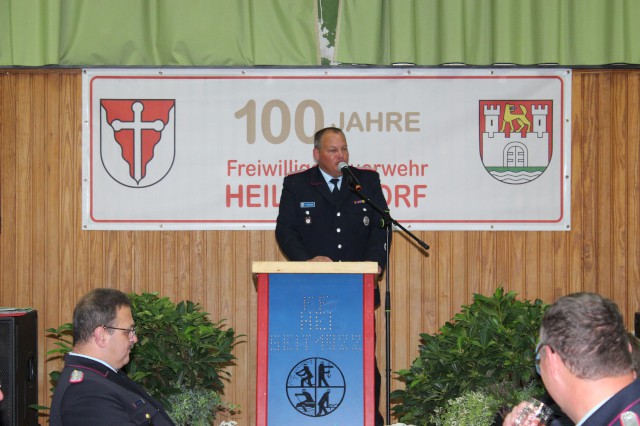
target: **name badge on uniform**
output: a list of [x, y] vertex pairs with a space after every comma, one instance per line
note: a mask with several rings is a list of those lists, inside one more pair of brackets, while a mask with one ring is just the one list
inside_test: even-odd
[[300, 202], [300, 208], [314, 208], [315, 206], [315, 202], [311, 202], [307, 201], [308, 202]]

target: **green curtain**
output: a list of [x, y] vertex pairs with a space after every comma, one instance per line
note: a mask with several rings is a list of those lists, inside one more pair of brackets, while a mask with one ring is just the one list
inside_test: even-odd
[[[428, 66], [456, 63], [484, 66], [505, 63], [521, 65], [556, 64], [563, 66], [585, 66], [619, 64], [640, 64], [640, 0], [338, 0], [283, 0], [0, 0], [0, 66], [245, 66], [268, 65], [291, 66], [316, 66], [321, 64], [318, 28], [318, 2], [325, 12], [321, 29], [326, 32], [329, 45], [335, 44], [335, 62], [346, 64], [389, 65], [395, 63], [411, 63]], [[337, 24], [325, 21], [338, 7]]]
[[37, 65], [58, 64], [58, 36], [60, 32], [60, 12], [62, 0], [0, 0], [0, 66], [7, 65]]
[[337, 28], [336, 58], [340, 63], [387, 65], [395, 63], [413, 63], [418, 65], [431, 66], [454, 63], [482, 66], [507, 63], [521, 65], [556, 64], [563, 66], [584, 66], [618, 64], [640, 64], [640, 1], [636, 0], [342, 0]]
[[311, 66], [320, 64], [317, 30], [317, 0], [45, 0], [0, 0], [0, 66], [40, 66], [50, 64], [66, 66], [222, 66], [289, 65]]

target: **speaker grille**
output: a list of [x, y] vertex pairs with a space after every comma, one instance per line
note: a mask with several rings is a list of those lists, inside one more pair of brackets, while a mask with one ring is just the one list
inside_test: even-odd
[[23, 315], [9, 316], [0, 316], [0, 377], [4, 396], [4, 400], [0, 402], [0, 426], [26, 426], [37, 425], [37, 411], [28, 407], [37, 403], [37, 315], [36, 310]]

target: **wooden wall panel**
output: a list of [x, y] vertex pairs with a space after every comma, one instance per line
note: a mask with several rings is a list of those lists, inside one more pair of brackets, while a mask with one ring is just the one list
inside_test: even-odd
[[[79, 70], [6, 70], [0, 76], [0, 306], [32, 306], [39, 311], [39, 403], [50, 404], [48, 376], [61, 362], [47, 362], [45, 353], [54, 347], [43, 331], [71, 320], [72, 309], [78, 298], [94, 287], [107, 286], [135, 292], [151, 291], [178, 301], [187, 299], [201, 303], [214, 320], [222, 319], [244, 337], [236, 349], [237, 362], [230, 370], [232, 378], [226, 389], [227, 400], [241, 405], [240, 425], [253, 425], [255, 416], [256, 314], [256, 290], [250, 271], [253, 260], [283, 260], [271, 231], [85, 231], [81, 229], [81, 74]], [[465, 304], [471, 303], [473, 293], [491, 294], [499, 285], [519, 293], [521, 298], [540, 298], [547, 302], [574, 291], [597, 291], [619, 303], [630, 329], [640, 301], [640, 70], [579, 70], [573, 76], [572, 118], [565, 124], [572, 127], [571, 172], [571, 230], [564, 232], [419, 231], [415, 233], [432, 247], [426, 256], [409, 238], [395, 232], [390, 270], [392, 371], [408, 367], [418, 353], [419, 333], [433, 333]], [[377, 358], [384, 377], [385, 319], [383, 309], [377, 310]], [[393, 377], [392, 390], [404, 386]], [[386, 275], [379, 284], [384, 298]]]
[[640, 142], [640, 120], [634, 119], [640, 116], [640, 73], [629, 74], [627, 92], [629, 94], [626, 98], [628, 119], [625, 124], [627, 128], [627, 148], [626, 189], [627, 201], [626, 224], [626, 249], [624, 254], [626, 262], [627, 277], [626, 286], [628, 293], [625, 316], [630, 319], [635, 311], [640, 311], [640, 261]]

